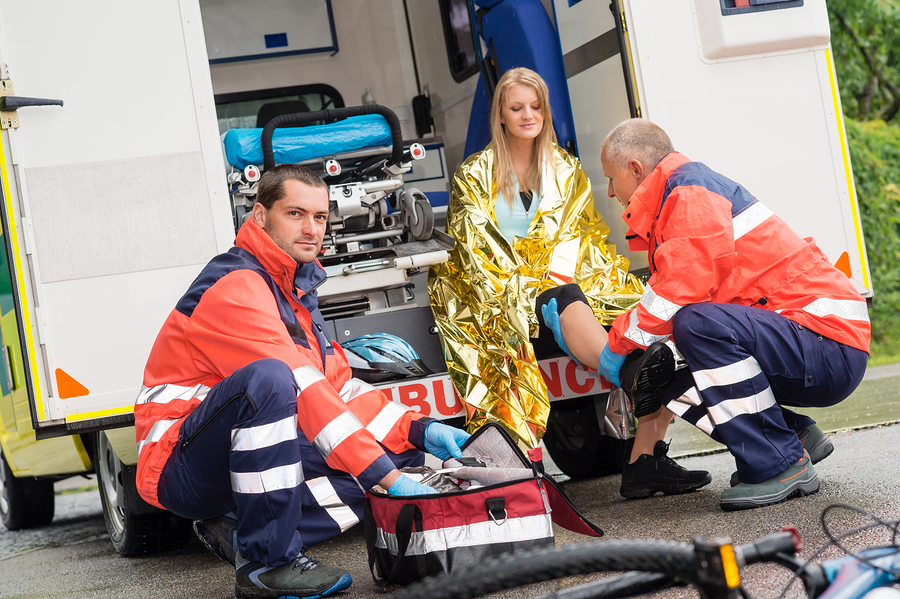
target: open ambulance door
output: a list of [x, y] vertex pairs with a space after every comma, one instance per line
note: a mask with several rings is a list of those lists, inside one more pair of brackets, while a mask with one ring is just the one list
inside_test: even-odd
[[[611, 239], [623, 254], [627, 252], [620, 206], [607, 198], [599, 157], [602, 141], [610, 128], [633, 115], [649, 119], [665, 129], [677, 150], [740, 183], [804, 237], [813, 237], [830, 261], [846, 272], [863, 296], [871, 298], [872, 289], [831, 50], [828, 15], [824, 0], [757, 1], [741, 7], [733, 0], [602, 0], [554, 0], [554, 8], [563, 49], [580, 158], [594, 185], [595, 200], [612, 228]], [[631, 256], [633, 268], [646, 265], [646, 256]]]
[[97, 469], [111, 537], [122, 555], [146, 551], [161, 534], [160, 521], [143, 520], [144, 532], [135, 530], [134, 490], [121, 484], [137, 454], [133, 424], [133, 404], [141, 386], [144, 365], [157, 332], [182, 293], [211, 257], [231, 246], [234, 237], [198, 0], [160, 0], [150, 3], [92, 2], [52, 4], [0, 0], [0, 165], [3, 266], [0, 270], [3, 345], [0, 373], [0, 439], [9, 471], [4, 479], [4, 499], [19, 495], [17, 481], [40, 481]]
[[28, 106], [3, 113], [2, 148], [3, 222], [19, 339], [11, 364], [21, 364], [31, 406], [33, 424], [39, 438], [128, 422], [140, 386], [144, 363], [161, 324], [192, 279], [213, 255], [231, 246], [233, 235], [198, 0], [168, 0], [140, 6], [113, 2], [61, 4], [49, 12], [38, 3], [0, 1], [2, 81], [5, 104], [28, 104], [21, 96], [50, 96], [62, 105]]

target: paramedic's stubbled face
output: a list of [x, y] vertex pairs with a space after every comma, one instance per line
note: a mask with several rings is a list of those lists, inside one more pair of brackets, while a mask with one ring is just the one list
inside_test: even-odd
[[322, 247], [328, 216], [328, 192], [326, 188], [313, 188], [294, 179], [289, 179], [284, 182], [284, 197], [276, 202], [267, 210], [263, 208], [257, 221], [279, 247], [299, 263], [310, 263], [316, 260]]
[[629, 161], [629, 166], [623, 169], [609, 161], [605, 146], [601, 153], [601, 163], [603, 175], [608, 179], [608, 197], [617, 199], [624, 208], [628, 206], [631, 198], [643, 179], [643, 166], [636, 160]]
[[540, 134], [544, 121], [541, 107], [536, 90], [529, 86], [516, 84], [509, 88], [506, 96], [504, 105], [501, 109], [501, 121], [505, 126], [507, 135], [525, 140], [533, 140]]

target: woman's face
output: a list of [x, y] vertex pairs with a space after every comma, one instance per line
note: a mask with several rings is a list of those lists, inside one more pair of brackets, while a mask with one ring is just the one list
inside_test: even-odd
[[508, 89], [504, 103], [501, 109], [500, 120], [505, 126], [507, 136], [525, 140], [534, 140], [540, 133], [543, 126], [543, 120], [542, 107], [535, 89], [526, 85], [514, 84]]

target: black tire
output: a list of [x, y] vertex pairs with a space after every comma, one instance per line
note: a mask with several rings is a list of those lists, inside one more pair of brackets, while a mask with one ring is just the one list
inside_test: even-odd
[[104, 517], [111, 541], [117, 553], [123, 557], [131, 557], [180, 548], [187, 544], [192, 536], [191, 521], [151, 506], [140, 498], [136, 489], [136, 467], [123, 464], [114, 451], [103, 431], [95, 434], [95, 465]]
[[[572, 544], [509, 554], [478, 563], [457, 572], [427, 578], [395, 593], [393, 599], [411, 599], [415, 597], [427, 597], [431, 599], [468, 599], [530, 584], [571, 576], [598, 572], [637, 571], [657, 573], [663, 576], [625, 574], [625, 582], [630, 582], [639, 593], [671, 587], [670, 579], [677, 576], [683, 584], [696, 581], [700, 563], [693, 546], [688, 544], [653, 540], [613, 540], [608, 541]], [[604, 584], [603, 591], [618, 592], [615, 596], [622, 596], [622, 588], [608, 588]], [[602, 597], [606, 595], [593, 594], [583, 596]]]
[[55, 505], [53, 480], [30, 477], [18, 478], [14, 477], [4, 455], [0, 451], [0, 515], [6, 528], [11, 531], [47, 526], [53, 520]]
[[596, 477], [620, 473], [633, 445], [633, 439], [621, 440], [602, 434], [595, 406], [595, 397], [599, 397], [605, 406], [605, 396], [590, 396], [552, 404], [549, 415], [547, 429], [543, 439], [552, 459], [562, 471], [573, 479]]

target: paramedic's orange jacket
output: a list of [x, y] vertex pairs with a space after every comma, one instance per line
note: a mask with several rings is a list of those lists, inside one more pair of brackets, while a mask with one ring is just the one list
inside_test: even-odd
[[241, 227], [233, 249], [213, 259], [172, 311], [158, 335], [145, 368], [143, 386], [134, 408], [138, 452], [137, 487], [144, 500], [161, 508], [156, 494], [160, 474], [177, 441], [182, 421], [200, 404], [212, 386], [251, 362], [265, 358], [281, 359], [292, 369], [300, 391], [298, 399], [298, 428], [317, 447], [331, 448], [325, 457], [327, 465], [355, 476], [365, 490], [374, 486], [395, 466], [378, 443], [396, 454], [417, 447], [422, 450], [425, 426], [432, 421], [390, 401], [381, 391], [352, 376], [342, 349], [327, 338], [325, 324], [318, 309], [315, 288], [325, 280], [325, 272], [317, 262], [299, 265], [276, 245], [266, 232], [250, 220]]
[[671, 336], [674, 315], [685, 305], [706, 302], [731, 303], [771, 310], [834, 341], [868, 352], [871, 332], [866, 303], [848, 278], [828, 261], [812, 238], [802, 238], [781, 219], [762, 204], [744, 188], [700, 163], [692, 162], [676, 151], [665, 157], [637, 188], [622, 217], [630, 227], [629, 240], [632, 251], [642, 247], [648, 251], [651, 275], [637, 307], [615, 319], [609, 338], [609, 348], [620, 356]]

